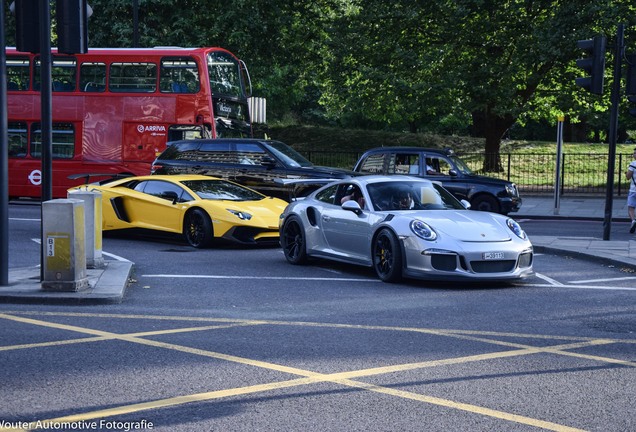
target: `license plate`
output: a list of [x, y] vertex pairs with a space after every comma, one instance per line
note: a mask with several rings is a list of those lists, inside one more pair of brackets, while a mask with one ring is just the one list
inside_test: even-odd
[[483, 253], [483, 259], [486, 260], [494, 260], [503, 259], [504, 257], [504, 253], [502, 252], [485, 252], [487, 253]]

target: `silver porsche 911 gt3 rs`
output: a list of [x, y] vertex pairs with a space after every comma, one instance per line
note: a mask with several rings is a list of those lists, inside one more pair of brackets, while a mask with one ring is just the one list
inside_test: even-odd
[[394, 283], [404, 277], [423, 279], [509, 281], [532, 275], [533, 248], [526, 234], [515, 220], [499, 214], [467, 210], [466, 202], [460, 202], [439, 184], [428, 180], [405, 176], [362, 176], [334, 182], [317, 190], [306, 198], [289, 204], [280, 219], [280, 240], [286, 259], [293, 264], [304, 264], [310, 256], [373, 267], [381, 280]]

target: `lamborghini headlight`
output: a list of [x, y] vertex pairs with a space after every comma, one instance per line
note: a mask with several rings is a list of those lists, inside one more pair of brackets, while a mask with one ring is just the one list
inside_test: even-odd
[[518, 237], [522, 239], [526, 239], [526, 234], [518, 223], [512, 219], [508, 218], [506, 222], [510, 230], [515, 233]]
[[429, 225], [424, 222], [420, 220], [413, 220], [410, 224], [410, 228], [413, 233], [417, 236], [425, 240], [431, 241], [437, 239], [437, 234]]
[[238, 217], [239, 219], [244, 220], [250, 220], [252, 217], [253, 216], [249, 213], [232, 209], [225, 209], [228, 211]]

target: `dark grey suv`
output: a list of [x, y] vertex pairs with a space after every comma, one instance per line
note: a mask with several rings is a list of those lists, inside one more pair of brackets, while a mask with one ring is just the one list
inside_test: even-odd
[[[358, 174], [350, 171], [327, 167], [315, 166], [292, 148], [280, 141], [260, 139], [211, 139], [185, 140], [170, 142], [165, 150], [155, 160], [152, 167], [152, 174], [203, 174], [227, 179], [254, 189], [264, 194], [290, 200], [293, 195], [304, 196], [323, 184], [311, 183], [309, 179], [336, 180]], [[294, 185], [285, 185], [280, 180], [299, 181]], [[309, 183], [301, 183], [305, 179]]]
[[383, 147], [373, 149], [364, 153], [354, 167], [354, 171], [364, 174], [401, 174], [418, 176], [438, 181], [457, 198], [469, 201], [472, 209], [506, 214], [518, 211], [523, 203], [515, 184], [508, 181], [474, 174], [462, 160], [456, 156], [452, 150], [448, 149], [443, 150], [414, 147]]

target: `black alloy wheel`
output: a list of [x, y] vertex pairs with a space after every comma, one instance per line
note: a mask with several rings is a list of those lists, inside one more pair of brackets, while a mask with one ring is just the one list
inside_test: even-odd
[[303, 264], [307, 262], [306, 245], [304, 230], [301, 221], [295, 216], [291, 216], [285, 221], [281, 235], [281, 245], [287, 261], [293, 264]]
[[213, 238], [213, 230], [211, 220], [207, 213], [200, 209], [193, 209], [186, 214], [184, 221], [184, 227], [183, 231], [186, 241], [192, 246], [196, 248], [207, 248], [212, 244]]
[[373, 246], [373, 266], [376, 273], [381, 280], [385, 282], [399, 282], [402, 278], [402, 255], [398, 240], [393, 232], [385, 228], [380, 231], [376, 237]]

